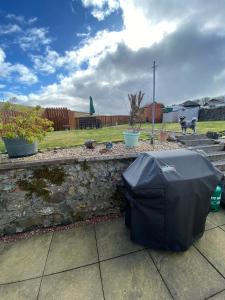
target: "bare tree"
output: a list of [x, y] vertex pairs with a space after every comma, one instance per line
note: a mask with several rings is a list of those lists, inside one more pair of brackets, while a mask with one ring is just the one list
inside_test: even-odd
[[143, 111], [143, 110], [141, 107], [141, 103], [144, 96], [144, 92], [143, 94], [140, 90], [138, 94], [128, 94], [128, 98], [130, 102], [130, 109], [131, 107], [130, 114], [130, 124], [133, 128], [135, 131], [135, 125], [138, 123], [136, 122], [140, 122], [140, 116]]

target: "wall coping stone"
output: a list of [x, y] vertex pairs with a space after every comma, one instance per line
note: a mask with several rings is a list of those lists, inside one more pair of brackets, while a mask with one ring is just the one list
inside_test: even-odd
[[86, 162], [107, 161], [126, 159], [128, 159], [137, 158], [140, 153], [144, 153], [145, 152], [139, 152], [139, 153], [135, 153], [129, 154], [131, 153], [119, 155], [104, 156], [94, 157], [79, 157], [73, 158], [75, 157], [69, 157], [53, 159], [38, 160], [28, 161], [24, 161], [0, 163], [0, 171], [10, 170], [17, 169], [27, 169], [31, 167], [36, 167], [53, 165], [68, 164], [77, 163], [86, 161]]

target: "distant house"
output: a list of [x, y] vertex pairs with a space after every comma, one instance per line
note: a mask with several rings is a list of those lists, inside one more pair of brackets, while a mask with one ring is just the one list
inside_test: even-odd
[[[198, 115], [200, 107], [200, 105], [199, 103], [195, 101], [188, 100], [182, 103], [183, 104], [175, 105], [171, 106], [170, 109], [164, 110], [163, 117], [163, 123], [166, 123], [179, 122], [180, 117], [181, 117], [185, 116], [187, 120], [191, 120], [193, 118], [197, 118], [198, 120]], [[172, 108], [172, 112], [171, 110]]]
[[[147, 104], [142, 107], [141, 120], [143, 122], [152, 122], [152, 116], [153, 104], [151, 103], [152, 104]], [[161, 103], [155, 103], [155, 122], [157, 123], [161, 123], [162, 121], [163, 109], [164, 105]]]
[[204, 106], [210, 108], [224, 107], [225, 105], [225, 101], [222, 99], [217, 99], [213, 98], [209, 100], [208, 100], [205, 104]]
[[76, 118], [83, 117], [89, 117], [90, 115], [90, 114], [86, 112], [74, 111], [75, 115]]
[[181, 104], [181, 106], [186, 107], [192, 108], [195, 107], [200, 107], [200, 104], [199, 103], [195, 101], [188, 100], [186, 101], [185, 102]]

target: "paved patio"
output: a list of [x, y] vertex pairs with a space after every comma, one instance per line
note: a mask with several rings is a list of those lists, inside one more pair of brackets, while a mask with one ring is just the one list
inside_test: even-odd
[[93, 300], [110, 299], [114, 300], [127, 299], [131, 300], [144, 299], [152, 300], [163, 299], [207, 299], [220, 300], [225, 299], [225, 211], [221, 210], [220, 212], [209, 215], [207, 222], [206, 231], [202, 239], [184, 253], [173, 253], [146, 249], [129, 241], [129, 231], [124, 227], [123, 218], [95, 225], [89, 225], [66, 231], [45, 234], [8, 244], [0, 242], [0, 299], [9, 300], [37, 299], [46, 300], [51, 299], [58, 300], [69, 299]]

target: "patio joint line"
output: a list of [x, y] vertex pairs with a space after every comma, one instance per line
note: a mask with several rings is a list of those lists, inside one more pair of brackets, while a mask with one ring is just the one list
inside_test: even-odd
[[222, 290], [213, 294], [206, 298], [205, 299], [205, 300], [212, 299], [212, 297], [213, 297], [220, 294], [221, 293], [225, 291], [225, 289]]
[[209, 222], [210, 222], [217, 227], [224, 226], [225, 224], [225, 223], [221, 224], [217, 225], [219, 224], [212, 223], [214, 222], [209, 220]]
[[103, 299], [105, 300], [105, 296], [103, 284], [102, 274], [101, 269], [99, 255], [98, 244], [97, 240], [96, 227], [94, 223], [94, 227], [95, 237], [96, 245], [98, 260], [98, 264], [100, 275], [101, 284], [103, 296]]
[[220, 227], [225, 225], [222, 225], [218, 226], [218, 227], [224, 231], [225, 231], [225, 229], [221, 228], [223, 227]]
[[225, 276], [217, 269], [218, 268], [214, 266], [212, 262], [210, 262], [210, 260], [196, 247], [193, 243], [193, 247], [200, 253], [201, 256], [202, 254], [203, 258], [216, 270], [225, 280]]
[[51, 244], [52, 246], [52, 241], [54, 233], [53, 231], [51, 238], [47, 254], [43, 270], [40, 283], [38, 292], [37, 296], [37, 300], [39, 299], [39, 296], [40, 292], [43, 279], [44, 272], [46, 267], [47, 260], [50, 252]]
[[99, 261], [99, 262], [103, 262], [119, 258], [124, 256], [133, 254], [139, 252], [146, 250], [144, 249], [146, 248], [141, 248], [143, 249], [136, 250], [122, 254], [112, 257], [100, 260]]
[[8, 282], [4, 283], [0, 283], [0, 286], [13, 284], [18, 283], [24, 282], [27, 281], [41, 278], [42, 276], [41, 275], [39, 276], [30, 278], [16, 281]]
[[157, 266], [149, 251], [151, 250], [148, 251], [146, 247], [146, 250], [155, 267], [161, 278], [168, 291], [172, 298], [173, 299], [175, 299], [165, 280], [163, 276]]
[[87, 267], [92, 266], [96, 264], [98, 264], [98, 262], [93, 262], [95, 263], [92, 263], [85, 265], [80, 266], [68, 269], [67, 269], [60, 271], [55, 272], [47, 274], [43, 274], [42, 278], [43, 277], [47, 277], [53, 275], [61, 274], [62, 273], [71, 271], [76, 270], [78, 269]]
[[[216, 228], [220, 228], [220, 226], [216, 225], [214, 225], [216, 226], [208, 229], [205, 229], [205, 231], [207, 231], [212, 230]], [[222, 229], [222, 228], [221, 227], [221, 229]]]
[[140, 252], [145, 250], [144, 247], [143, 249], [132, 251], [134, 252], [131, 252], [110, 258], [102, 260], [100, 260], [97, 262], [92, 263], [76, 267], [68, 269], [67, 269], [60, 271], [47, 274], [45, 274], [41, 277], [47, 277], [53, 275], [59, 274], [70, 271], [76, 270], [82, 268], [88, 267], [99, 263], [99, 262], [103, 262], [119, 258], [120, 257], [127, 256], [125, 255], [130, 255], [134, 253]]

